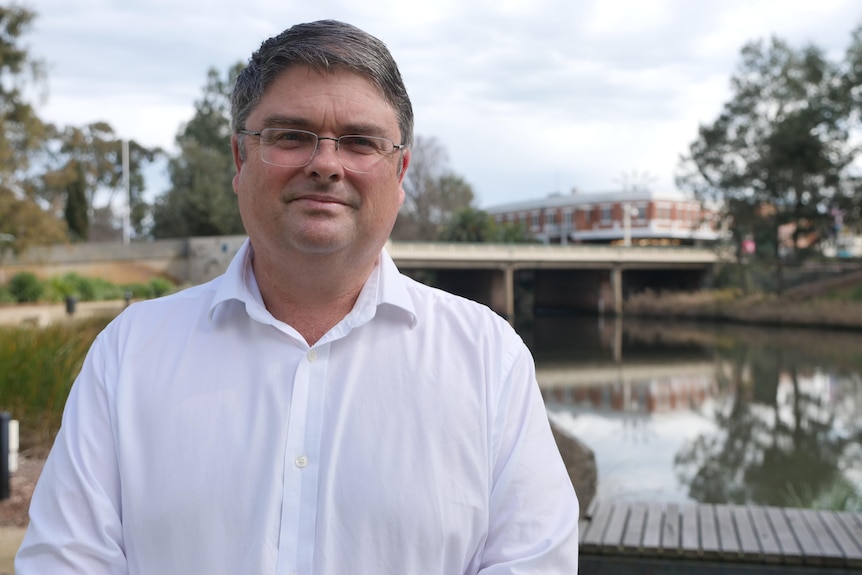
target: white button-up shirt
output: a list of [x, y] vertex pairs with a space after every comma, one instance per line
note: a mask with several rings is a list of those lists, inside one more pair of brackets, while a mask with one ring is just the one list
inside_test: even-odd
[[369, 575], [544, 574], [576, 575], [578, 503], [551, 434], [528, 349], [505, 321], [483, 306], [402, 277], [385, 251], [350, 313], [311, 348], [294, 329], [274, 318], [263, 305], [250, 265], [251, 249], [247, 242], [221, 278], [164, 298], [134, 304], [116, 318], [94, 342], [68, 400], [63, 423], [32, 500], [30, 525], [16, 561], [17, 575], [112, 574], [159, 575]]

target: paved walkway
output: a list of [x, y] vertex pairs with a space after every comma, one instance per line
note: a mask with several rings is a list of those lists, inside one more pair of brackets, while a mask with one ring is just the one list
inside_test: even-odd
[[22, 541], [25, 529], [17, 527], [6, 527], [0, 526], [0, 575], [12, 575], [13, 571], [13, 564], [14, 556]]
[[78, 302], [73, 317], [67, 314], [65, 303], [59, 304], [34, 304], [0, 305], [0, 325], [27, 325], [43, 327], [52, 323], [68, 320], [70, 317], [75, 318], [87, 317], [103, 313], [119, 313], [125, 306], [125, 300], [113, 300], [111, 301], [85, 302]]

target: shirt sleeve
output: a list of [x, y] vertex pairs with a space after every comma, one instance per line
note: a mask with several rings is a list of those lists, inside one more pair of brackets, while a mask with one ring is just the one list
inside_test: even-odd
[[503, 364], [508, 365], [494, 414], [492, 435], [493, 463], [489, 529], [479, 573], [483, 575], [508, 575], [541, 573], [545, 575], [576, 575], [578, 559], [578, 501], [552, 434], [547, 414], [535, 376], [535, 367], [530, 353], [520, 339], [511, 358], [504, 358]]
[[60, 575], [84, 573], [91, 575], [128, 575], [123, 543], [119, 477], [109, 396], [105, 383], [105, 356], [100, 343], [105, 344], [103, 333], [90, 350], [66, 403], [61, 426], [38, 482], [30, 505], [30, 523], [15, 562], [15, 572], [19, 575]]

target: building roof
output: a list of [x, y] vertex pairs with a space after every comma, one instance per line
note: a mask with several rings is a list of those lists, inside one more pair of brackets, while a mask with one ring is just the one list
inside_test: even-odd
[[687, 202], [696, 201], [679, 190], [665, 190], [659, 191], [640, 189], [639, 190], [615, 191], [584, 193], [577, 191], [567, 194], [555, 193], [543, 198], [496, 205], [486, 208], [486, 212], [492, 215], [503, 213], [537, 210], [542, 209], [583, 206], [607, 203], [632, 202], [654, 202], [658, 201]]

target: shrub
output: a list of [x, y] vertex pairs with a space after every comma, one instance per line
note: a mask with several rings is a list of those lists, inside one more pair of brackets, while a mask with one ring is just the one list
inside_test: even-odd
[[16, 303], [16, 301], [6, 285], [0, 285], [0, 304], [11, 303]]
[[122, 289], [124, 296], [127, 292], [135, 299], [147, 299], [151, 297], [152, 290], [150, 284], [137, 283], [122, 285]]
[[52, 324], [45, 328], [0, 326], [0, 365], [5, 366], [0, 371], [0, 397], [2, 401], [2, 409], [8, 411], [21, 422], [21, 450], [34, 448], [47, 451], [59, 427], [63, 410], [69, 390], [82, 365], [84, 356], [95, 337], [107, 324], [113, 315]]
[[42, 282], [32, 272], [19, 272], [12, 277], [9, 283], [8, 289], [15, 301], [19, 303], [32, 302], [38, 301], [42, 296], [44, 289]]
[[174, 290], [174, 285], [168, 280], [164, 278], [154, 278], [150, 280], [149, 285], [151, 291], [152, 297], [159, 297], [167, 294]]

